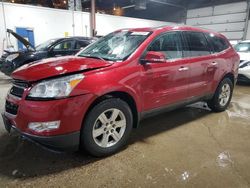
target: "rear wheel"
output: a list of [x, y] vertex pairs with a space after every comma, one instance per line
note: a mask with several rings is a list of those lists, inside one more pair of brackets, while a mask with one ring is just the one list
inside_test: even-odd
[[209, 102], [208, 100], [208, 105], [211, 109], [212, 111], [219, 112], [226, 110], [226, 109], [230, 103], [232, 97], [233, 89], [233, 85], [232, 81], [228, 78], [224, 78], [220, 83], [213, 97]]
[[81, 146], [91, 154], [98, 157], [102, 156], [106, 156], [114, 153], [121, 149], [127, 142], [129, 136], [132, 129], [132, 113], [127, 103], [119, 99], [115, 98], [110, 98], [112, 99], [107, 99], [98, 104], [91, 109], [87, 116], [82, 129], [81, 138]]

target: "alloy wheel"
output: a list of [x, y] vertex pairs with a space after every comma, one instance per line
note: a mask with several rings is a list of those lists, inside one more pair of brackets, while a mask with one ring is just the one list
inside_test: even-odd
[[101, 147], [106, 148], [113, 146], [120, 141], [124, 134], [126, 127], [126, 119], [124, 114], [121, 110], [114, 108], [105, 111], [98, 116], [93, 127], [92, 134], [95, 143]]
[[228, 102], [230, 98], [231, 91], [230, 87], [228, 83], [226, 83], [222, 86], [221, 91], [219, 95], [219, 103], [221, 106], [225, 106]]

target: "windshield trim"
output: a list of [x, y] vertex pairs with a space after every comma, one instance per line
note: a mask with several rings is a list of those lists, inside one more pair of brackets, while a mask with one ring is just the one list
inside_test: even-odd
[[[49, 47], [50, 48], [58, 39], [51, 39], [46, 41], [42, 43], [41, 43], [38, 45], [36, 47], [36, 51], [47, 51]], [[40, 45], [41, 46], [42, 45], [44, 45], [42, 49], [37, 49]], [[45, 45], [46, 43], [46, 47]]]

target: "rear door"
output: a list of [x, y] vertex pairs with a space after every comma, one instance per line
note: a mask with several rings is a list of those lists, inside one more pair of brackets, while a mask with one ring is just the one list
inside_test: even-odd
[[166, 57], [166, 61], [162, 63], [157, 63], [149, 62], [143, 65], [142, 66], [142, 81], [141, 85], [143, 93], [144, 109], [146, 111], [152, 109], [161, 107], [183, 101], [187, 98], [187, 92], [188, 84], [187, 79], [188, 81], [189, 68], [187, 63], [183, 61], [182, 56], [182, 41], [181, 37], [180, 32], [167, 32], [155, 38], [152, 43], [148, 46], [147, 51], [153, 51], [160, 52], [164, 53]]
[[186, 42], [184, 48], [183, 46], [185, 60], [190, 68], [190, 74], [188, 80], [189, 85], [188, 92], [188, 98], [200, 97], [201, 96], [206, 95], [209, 90], [210, 82], [211, 82], [209, 74], [210, 76], [214, 70], [210, 68], [212, 67], [216, 67], [217, 65], [214, 58], [211, 54], [212, 53], [208, 42], [204, 34], [201, 32], [183, 31], [182, 34]]
[[222, 73], [224, 71], [228, 69], [228, 67], [232, 65], [233, 63], [232, 54], [228, 53], [227, 54], [226, 48], [227, 50], [230, 46], [228, 42], [224, 39], [211, 33], [210, 33], [205, 34], [205, 35], [212, 48], [213, 57], [213, 61], [211, 62], [210, 63], [208, 68], [209, 70], [208, 79], [210, 84], [209, 87], [211, 90], [212, 91], [217, 87], [219, 79], [221, 79]]

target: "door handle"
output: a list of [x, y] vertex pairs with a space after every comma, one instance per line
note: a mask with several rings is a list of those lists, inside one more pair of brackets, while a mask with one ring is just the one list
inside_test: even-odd
[[219, 63], [215, 62], [212, 62], [211, 65], [213, 66], [215, 66]]
[[181, 67], [177, 70], [181, 71], [185, 71], [189, 70], [189, 67]]

